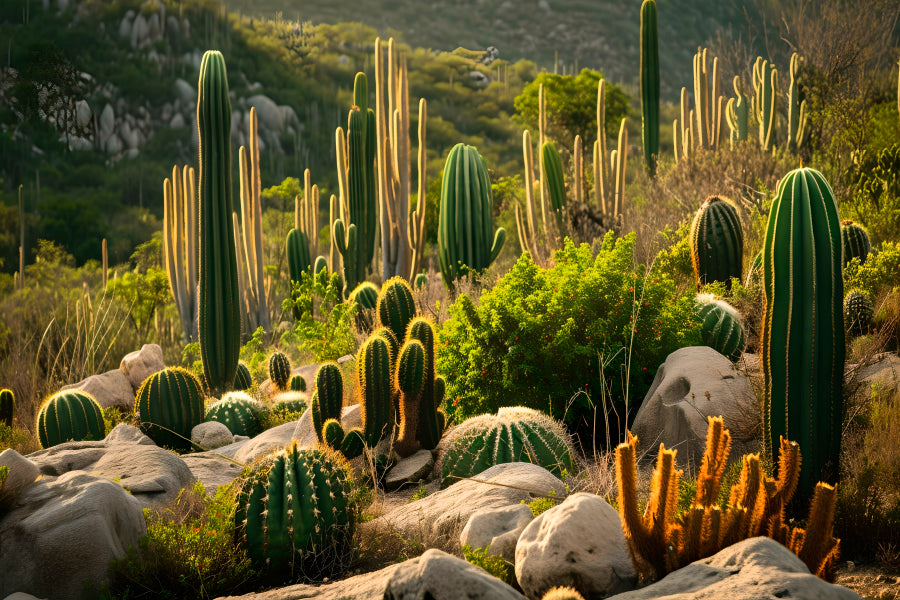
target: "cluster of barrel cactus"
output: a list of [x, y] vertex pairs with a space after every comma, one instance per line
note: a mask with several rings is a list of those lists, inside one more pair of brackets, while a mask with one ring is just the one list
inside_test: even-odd
[[404, 344], [396, 361], [394, 384], [398, 392], [399, 432], [395, 449], [400, 456], [408, 456], [420, 449], [434, 449], [440, 441], [446, 422], [446, 417], [439, 407], [444, 398], [445, 381], [435, 373], [435, 336], [433, 324], [424, 317], [417, 317], [410, 322]]
[[849, 292], [844, 300], [844, 311], [846, 330], [853, 336], [859, 336], [867, 334], [871, 327], [874, 314], [874, 307], [872, 302], [868, 295], [858, 290], [853, 290]]
[[282, 391], [287, 390], [291, 376], [291, 366], [289, 360], [285, 354], [279, 351], [275, 351], [271, 356], [269, 360], [268, 369], [270, 379], [276, 389]]
[[243, 392], [230, 392], [223, 395], [221, 399], [209, 406], [206, 412], [205, 421], [215, 421], [224, 424], [232, 434], [250, 437], [257, 435], [261, 430], [259, 415], [264, 408], [249, 395]]
[[843, 256], [843, 266], [845, 267], [852, 259], [857, 258], [864, 263], [871, 250], [871, 243], [868, 234], [864, 228], [851, 220], [844, 220], [841, 224], [841, 241]]
[[194, 427], [203, 421], [206, 413], [204, 406], [204, 394], [201, 384], [191, 372], [179, 367], [162, 369], [145, 380], [137, 391], [135, 402], [135, 412], [138, 416], [140, 429], [159, 445], [181, 451], [189, 451], [191, 447], [191, 432]]
[[63, 390], [53, 395], [42, 404], [37, 416], [37, 432], [42, 448], [48, 448], [67, 441], [100, 440], [105, 437], [105, 426], [101, 407], [91, 395], [81, 390]]

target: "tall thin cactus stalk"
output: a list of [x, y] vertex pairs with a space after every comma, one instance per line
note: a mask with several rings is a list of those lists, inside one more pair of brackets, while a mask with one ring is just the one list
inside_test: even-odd
[[607, 154], [605, 120], [605, 79], [600, 79], [598, 86], [596, 113], [596, 139], [594, 143], [592, 160], [593, 168], [595, 204], [598, 210], [604, 215], [608, 215], [607, 198], [609, 188], [607, 184], [608, 178]]
[[799, 97], [799, 86], [796, 78], [799, 56], [795, 51], [791, 58], [789, 70], [790, 81], [787, 100], [788, 104], [788, 146], [791, 151], [795, 152], [804, 144], [806, 133], [806, 123], [807, 119], [806, 110], [806, 101], [800, 102]]
[[751, 102], [751, 109], [759, 125], [759, 139], [761, 147], [766, 151], [770, 150], [775, 143], [775, 127], [778, 79], [777, 72], [774, 66], [762, 57], [757, 57], [753, 67], [753, 78], [754, 96]]
[[738, 142], [748, 140], [749, 130], [750, 100], [742, 91], [741, 86], [741, 81], [739, 76], [735, 76], [733, 80], [733, 85], [735, 92], [735, 98], [729, 99], [726, 108], [726, 117], [730, 132], [730, 142], [732, 147]]
[[645, 166], [652, 178], [655, 174], [659, 150], [659, 109], [660, 85], [657, 25], [657, 9], [655, 0], [644, 0], [641, 6], [640, 23], [641, 50], [640, 55], [640, 83], [641, 95], [643, 156]]
[[580, 135], [576, 135], [574, 142], [573, 155], [573, 178], [574, 198], [576, 205], [580, 205], [584, 201], [583, 194], [583, 143]]
[[24, 209], [23, 186], [21, 183], [18, 188], [18, 200], [20, 227], [19, 262], [19, 268], [16, 281], [16, 287], [21, 290], [24, 289], [24, 271], [25, 227], [25, 214]]
[[187, 166], [180, 168], [176, 165], [173, 169], [171, 179], [167, 178], [164, 182], [163, 259], [167, 273], [170, 288], [180, 319], [186, 344], [197, 341], [199, 301], [197, 287], [199, 279], [198, 261], [199, 207], [197, 202], [194, 169]]
[[318, 186], [311, 183], [311, 172], [307, 168], [304, 172], [304, 193], [302, 199], [299, 195], [295, 197], [295, 211], [294, 228], [304, 233], [309, 241], [309, 252], [311, 257], [319, 254], [319, 210], [320, 194]]

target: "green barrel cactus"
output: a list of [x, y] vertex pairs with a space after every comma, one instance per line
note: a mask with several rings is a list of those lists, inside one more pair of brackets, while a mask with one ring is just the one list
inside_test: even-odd
[[205, 416], [205, 421], [216, 421], [225, 425], [235, 435], [254, 437], [262, 431], [259, 414], [264, 408], [250, 396], [244, 392], [230, 392], [223, 395], [221, 399], [209, 406]]
[[652, 177], [656, 171], [656, 162], [659, 152], [659, 127], [660, 81], [657, 24], [657, 9], [655, 0], [644, 0], [641, 6], [640, 19], [640, 37], [641, 41], [640, 62], [640, 81], [642, 120], [642, 137], [644, 165]]
[[0, 424], [4, 425], [8, 427], [12, 427], [13, 418], [15, 414], [15, 397], [13, 391], [10, 389], [2, 389], [0, 392]]
[[[437, 446], [442, 436], [446, 420], [444, 413], [439, 410], [445, 391], [445, 381], [435, 373], [435, 338], [433, 324], [424, 317], [418, 317], [410, 323], [406, 341], [395, 366], [395, 386], [398, 390], [399, 433], [395, 449], [400, 456], [408, 456], [420, 449], [432, 450]], [[419, 355], [421, 351], [421, 376], [419, 372]], [[421, 386], [418, 382], [421, 377]]]
[[874, 316], [874, 307], [872, 302], [866, 294], [857, 290], [852, 290], [847, 295], [844, 301], [844, 308], [845, 322], [847, 330], [852, 336], [859, 336], [867, 334], [871, 328], [872, 320]]
[[373, 326], [373, 320], [372, 316], [376, 310], [379, 294], [379, 288], [373, 283], [367, 281], [358, 285], [351, 293], [348, 299], [351, 303], [356, 303], [357, 309], [355, 318], [357, 326], [360, 330], [369, 331]]
[[294, 228], [289, 231], [286, 240], [286, 250], [291, 281], [298, 283], [302, 281], [302, 275], [304, 272], [309, 273], [312, 268], [312, 262], [309, 249], [309, 240], [306, 234], [301, 230]]
[[564, 426], [539, 411], [522, 407], [506, 407], [499, 410], [497, 415], [481, 415], [464, 421], [442, 444], [447, 443], [441, 458], [442, 489], [464, 477], [472, 477], [495, 465], [513, 462], [530, 462], [543, 467], [560, 477], [564, 469], [571, 474], [575, 467], [573, 446]]
[[693, 269], [698, 288], [702, 285], [714, 281], [726, 283], [726, 288], [730, 290], [731, 278], [741, 279], [743, 254], [743, 234], [737, 210], [732, 203], [717, 196], [711, 196], [706, 199], [697, 212], [692, 223], [690, 242]]
[[40, 408], [37, 419], [37, 430], [41, 447], [45, 449], [68, 441], [101, 440], [105, 437], [105, 426], [101, 407], [91, 395], [81, 390], [63, 390], [51, 396]]
[[697, 313], [701, 321], [701, 334], [704, 344], [712, 348], [733, 362], [739, 359], [746, 345], [746, 340], [741, 317], [737, 310], [725, 301], [716, 299], [709, 295], [704, 294], [697, 297], [698, 305]]
[[199, 265], [199, 339], [204, 378], [214, 396], [229, 390], [235, 379], [239, 353], [241, 327], [239, 287], [233, 221], [231, 131], [231, 110], [224, 57], [217, 51], [207, 51], [203, 57], [199, 75], [197, 115], [199, 135], [199, 212], [200, 234]]
[[351, 499], [353, 486], [348, 466], [342, 457], [324, 448], [299, 449], [295, 441], [291, 446], [263, 460], [241, 484], [235, 516], [236, 537], [246, 550], [251, 560], [271, 583], [290, 583], [306, 577], [319, 578], [338, 573], [350, 558], [355, 510]]
[[316, 387], [311, 400], [311, 417], [314, 428], [320, 443], [324, 443], [323, 428], [326, 421], [333, 419], [340, 423], [343, 401], [343, 380], [339, 366], [333, 362], [327, 362], [320, 366], [316, 375]]
[[299, 392], [305, 392], [307, 387], [306, 381], [302, 376], [298, 374], [299, 375], [293, 375], [290, 379], [288, 387], [289, 387], [289, 390]]
[[542, 154], [542, 167], [552, 210], [556, 213], [558, 220], [561, 219], [566, 203], [566, 193], [564, 176], [562, 162], [559, 154], [553, 143], [548, 141], [544, 143], [541, 150]]
[[818, 481], [835, 481], [838, 474], [843, 408], [842, 399], [845, 353], [841, 236], [839, 214], [831, 187], [820, 172], [809, 168], [801, 168], [790, 172], [779, 182], [769, 217], [763, 247], [764, 296], [765, 302], [762, 326], [762, 360], [766, 391], [764, 417], [767, 451], [770, 457], [779, 446], [781, 437], [798, 442], [803, 461], [798, 490], [801, 501], [809, 501]]
[[851, 220], [843, 220], [841, 226], [841, 236], [844, 268], [853, 258], [859, 258], [860, 262], [865, 262], [871, 250], [871, 243], [868, 234], [864, 228]]
[[135, 403], [135, 412], [139, 417], [139, 428], [158, 445], [184, 452], [191, 450], [190, 436], [193, 428], [203, 421], [205, 415], [203, 390], [199, 381], [191, 372], [179, 367], [162, 369], [145, 379], [137, 393]]
[[239, 362], [237, 368], [234, 383], [234, 390], [243, 391], [252, 388], [252, 377], [248, 367], [243, 362]]
[[277, 390], [282, 391], [287, 390], [291, 374], [291, 368], [289, 360], [284, 353], [277, 351], [270, 356], [268, 367], [269, 378], [275, 386]]
[[390, 279], [383, 284], [377, 303], [376, 310], [377, 326], [389, 327], [398, 341], [405, 339], [407, 326], [416, 314], [416, 308], [412, 291], [408, 284], [403, 278], [398, 276]]
[[443, 280], [447, 287], [452, 288], [455, 281], [468, 272], [485, 270], [498, 256], [504, 244], [506, 233], [502, 227], [493, 233], [492, 192], [486, 164], [476, 148], [459, 143], [452, 148], [445, 163], [439, 212], [438, 245], [439, 262]]
[[305, 393], [293, 391], [281, 393], [276, 397], [276, 401], [272, 407], [272, 412], [282, 412], [302, 413], [308, 408], [308, 399]]

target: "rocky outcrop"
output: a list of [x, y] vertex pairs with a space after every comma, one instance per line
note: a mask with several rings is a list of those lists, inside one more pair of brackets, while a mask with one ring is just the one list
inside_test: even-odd
[[460, 535], [460, 544], [469, 546], [473, 548], [488, 548], [488, 554], [500, 556], [510, 563], [515, 563], [516, 548], [519, 537], [526, 527], [534, 518], [531, 509], [524, 503], [501, 508], [483, 509], [473, 512]]
[[146, 378], [155, 373], [165, 368], [162, 349], [158, 344], [144, 344], [141, 349], [130, 353], [123, 357], [120, 363], [120, 370], [124, 373], [131, 385], [135, 393]]

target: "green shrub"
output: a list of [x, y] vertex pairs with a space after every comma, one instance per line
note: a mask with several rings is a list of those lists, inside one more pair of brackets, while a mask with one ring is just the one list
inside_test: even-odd
[[500, 407], [519, 405], [545, 411], [581, 433], [593, 430], [596, 404], [596, 434], [602, 437], [605, 425], [602, 400], [606, 398], [611, 430], [623, 430], [626, 401], [630, 418], [635, 414], [639, 400], [646, 393], [660, 364], [677, 348], [700, 344], [699, 325], [693, 312], [693, 293], [677, 293], [674, 282], [665, 275], [646, 277], [646, 267], [633, 264], [634, 233], [618, 239], [609, 232], [595, 260], [586, 244], [576, 247], [569, 239], [555, 257], [555, 267], [540, 269], [526, 252], [496, 286], [483, 294], [477, 308], [464, 294], [450, 309], [451, 317], [440, 332], [438, 370], [447, 378], [446, 412], [460, 421], [480, 413], [496, 413]]
[[339, 275], [323, 270], [314, 275], [303, 273], [301, 282], [292, 282], [291, 297], [284, 301], [283, 308], [299, 316], [292, 329], [281, 336], [281, 347], [297, 347], [311, 351], [316, 362], [332, 360], [353, 352], [356, 346], [353, 321], [354, 311], [353, 305], [343, 301], [342, 291], [343, 285]]
[[864, 263], [860, 262], [858, 258], [851, 260], [844, 268], [844, 286], [846, 290], [855, 289], [868, 293], [871, 298], [879, 298], [882, 293], [900, 288], [900, 242], [884, 242], [877, 248], [873, 248]]
[[473, 549], [470, 545], [463, 545], [463, 551], [464, 557], [467, 562], [479, 567], [498, 579], [508, 584], [512, 585], [514, 581], [514, 565], [504, 559], [500, 556], [488, 555], [489, 547]]

